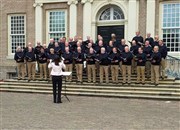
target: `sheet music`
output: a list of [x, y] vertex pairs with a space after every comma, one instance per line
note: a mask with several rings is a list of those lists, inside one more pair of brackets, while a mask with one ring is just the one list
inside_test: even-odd
[[69, 76], [73, 73], [71, 72], [62, 72], [62, 75], [65, 76]]

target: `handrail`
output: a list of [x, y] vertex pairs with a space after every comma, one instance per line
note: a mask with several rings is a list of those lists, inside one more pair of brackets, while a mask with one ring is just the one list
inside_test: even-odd
[[172, 58], [176, 60], [180, 60], [179, 58], [169, 55], [166, 56]]
[[167, 55], [167, 62], [166, 71], [165, 71], [168, 76], [176, 77], [175, 78], [176, 80], [180, 80], [180, 59], [169, 55]]

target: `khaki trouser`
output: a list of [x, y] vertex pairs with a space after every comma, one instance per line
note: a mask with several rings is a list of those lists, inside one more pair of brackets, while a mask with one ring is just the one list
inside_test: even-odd
[[119, 68], [119, 65], [111, 65], [111, 70], [112, 82], [114, 83], [118, 83], [118, 79], [119, 71], [118, 72]]
[[150, 78], [151, 66], [151, 62], [150, 61], [146, 61], [145, 66], [146, 74], [147, 78]]
[[132, 60], [132, 62], [131, 67], [132, 65], [131, 70], [132, 74], [136, 73], [137, 62], [135, 60], [135, 55]]
[[151, 83], [155, 83], [158, 84], [159, 82], [159, 65], [151, 65]]
[[162, 78], [165, 78], [165, 73], [166, 63], [166, 59], [162, 58], [161, 60], [160, 69], [160, 76], [162, 76]]
[[47, 63], [39, 63], [40, 73], [40, 78], [43, 79], [43, 75], [44, 73], [44, 78], [47, 79]]
[[106, 83], [109, 83], [109, 73], [108, 69], [109, 71], [109, 66], [101, 65], [100, 66], [100, 83], [103, 83], [103, 78], [105, 73]]
[[49, 80], [53, 79], [51, 78], [51, 74], [52, 68], [48, 68], [49, 74]]
[[96, 82], [96, 75], [95, 64], [91, 64], [93, 65], [87, 65], [88, 78], [88, 82], [91, 82], [91, 78], [93, 75], [93, 82]]
[[[73, 65], [71, 64], [66, 64], [66, 71], [71, 72], [72, 72], [72, 69]], [[72, 81], [72, 73], [71, 75], [66, 77], [67, 82], [68, 81]]]
[[99, 62], [95, 62], [95, 67], [97, 75], [98, 77], [100, 72], [98, 71], [100, 70], [99, 65], [100, 67]]
[[122, 73], [122, 61], [120, 61], [119, 64], [120, 70], [121, 75]]
[[123, 79], [123, 83], [126, 83], [126, 72], [128, 75], [128, 83], [131, 83], [131, 65], [122, 65], [122, 73]]
[[17, 67], [18, 79], [22, 78], [23, 80], [25, 77], [25, 66], [24, 62], [20, 62], [22, 63], [16, 63], [17, 65]]
[[76, 68], [76, 72], [77, 78], [78, 81], [82, 82], [82, 76], [83, 68], [83, 64], [75, 64]]
[[35, 77], [35, 72], [36, 62], [27, 62], [28, 72], [28, 78], [30, 81], [31, 77], [34, 81]]
[[145, 66], [137, 66], [137, 82], [138, 84], [141, 80], [143, 84], [144, 82], [145, 84]]

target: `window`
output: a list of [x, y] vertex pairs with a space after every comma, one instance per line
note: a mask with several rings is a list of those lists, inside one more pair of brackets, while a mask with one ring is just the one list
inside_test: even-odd
[[22, 48], [25, 47], [26, 38], [25, 33], [25, 29], [26, 31], [25, 26], [26, 22], [25, 21], [25, 15], [10, 15], [9, 18], [9, 42], [10, 44], [9, 49], [9, 53], [15, 53], [16, 49], [17, 46], [21, 46]]
[[170, 4], [170, 3], [168, 4], [163, 4], [163, 16], [162, 25], [163, 35], [163, 39], [167, 46], [168, 50], [168, 51], [173, 52], [175, 52], [180, 51], [180, 3], [176, 3]]
[[52, 38], [54, 38], [55, 41], [59, 41], [59, 37], [60, 38], [64, 36], [66, 36], [66, 12], [64, 11], [50, 11], [49, 14], [49, 20], [48, 24], [49, 23], [48, 27], [49, 29], [48, 28], [49, 32], [49, 39]]
[[119, 20], [124, 19], [124, 15], [122, 10], [120, 8], [116, 7], [110, 7], [112, 8], [108, 8], [102, 12], [99, 19], [100, 21], [105, 20]]

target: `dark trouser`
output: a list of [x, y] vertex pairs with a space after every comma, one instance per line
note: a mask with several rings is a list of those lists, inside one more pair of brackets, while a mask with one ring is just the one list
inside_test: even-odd
[[[53, 91], [53, 95], [54, 103], [59, 102], [61, 102], [61, 97], [62, 83], [62, 77], [60, 76], [52, 76]], [[58, 90], [58, 96], [57, 94], [56, 90], [57, 92]]]

